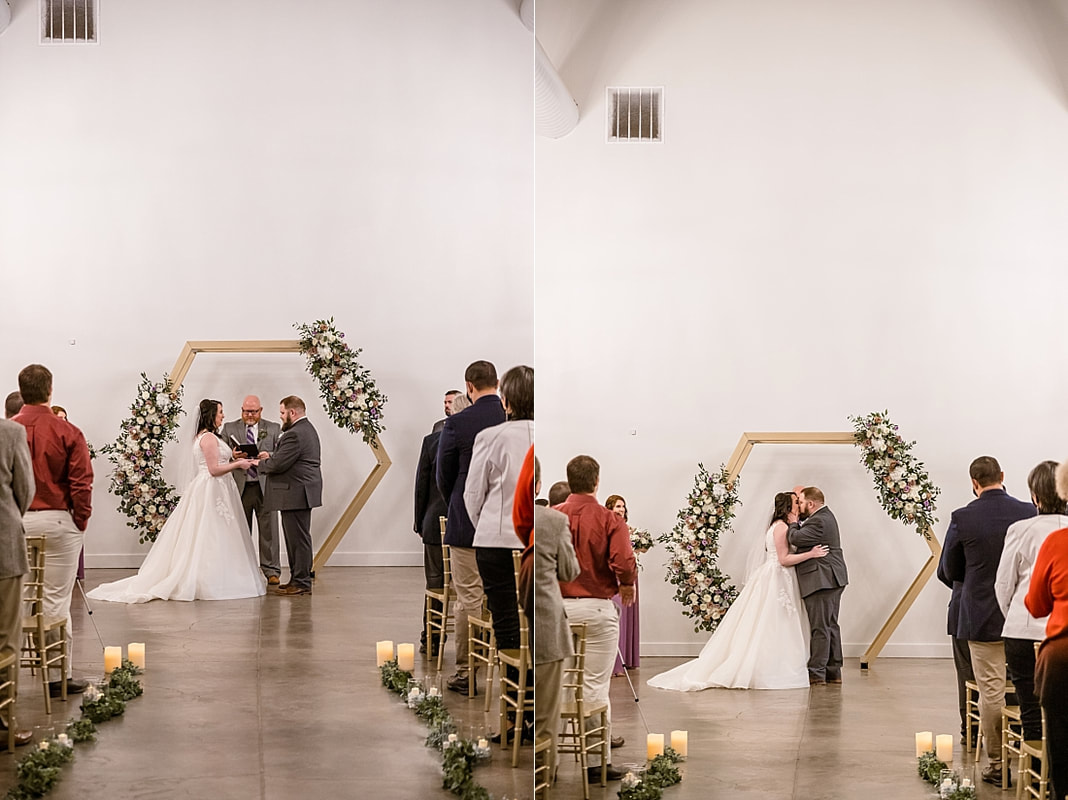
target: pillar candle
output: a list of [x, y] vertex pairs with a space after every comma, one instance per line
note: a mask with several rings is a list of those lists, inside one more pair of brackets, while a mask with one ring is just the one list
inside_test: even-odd
[[398, 666], [400, 670], [411, 671], [414, 669], [414, 644], [406, 643], [397, 644], [397, 654]]
[[128, 643], [128, 658], [133, 665], [142, 669], [145, 669], [145, 643]]
[[953, 736], [948, 734], [943, 734], [936, 737], [936, 755], [939, 760], [949, 763], [953, 761]]
[[109, 646], [104, 648], [104, 663], [105, 673], [109, 674], [115, 669], [121, 666], [122, 658], [122, 650], [121, 646]]
[[393, 659], [394, 656], [393, 643], [390, 639], [376, 642], [377, 660], [377, 666], [381, 667], [387, 662]]
[[670, 745], [680, 757], [686, 757], [688, 745], [688, 731], [680, 730], [675, 730], [670, 733]]
[[664, 735], [651, 733], [647, 735], [647, 757], [650, 761], [657, 756], [664, 754]]
[[933, 750], [933, 734], [929, 731], [919, 732], [915, 733], [916, 753], [917, 758], [921, 756], [926, 752]]

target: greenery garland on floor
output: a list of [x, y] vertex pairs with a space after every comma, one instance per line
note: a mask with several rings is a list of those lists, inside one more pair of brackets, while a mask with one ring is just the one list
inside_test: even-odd
[[663, 789], [681, 782], [681, 774], [676, 766], [682, 759], [674, 749], [667, 747], [664, 753], [655, 757], [645, 771], [640, 777], [631, 773], [624, 775], [618, 797], [622, 800], [661, 800], [663, 793]]
[[[443, 787], [464, 800], [492, 800], [490, 792], [473, 779], [473, 768], [478, 759], [473, 742], [459, 737], [456, 733], [456, 726], [444, 705], [443, 697], [438, 695], [424, 697], [412, 706], [412, 710], [427, 724], [429, 731], [425, 745], [442, 751]], [[411, 672], [399, 669], [396, 659], [384, 663], [380, 668], [382, 684], [393, 693], [404, 696], [413, 677]]]
[[70, 721], [66, 727], [65, 732], [41, 741], [16, 764], [17, 784], [8, 790], [4, 800], [34, 800], [47, 794], [59, 782], [62, 767], [74, 759], [74, 745], [95, 740], [97, 731], [95, 723], [105, 721], [124, 712], [126, 701], [141, 695], [144, 691], [136, 676], [142, 671], [127, 660], [123, 660], [122, 666], [112, 671], [108, 683], [101, 692], [91, 684], [83, 697], [81, 709], [83, 719]]
[[[941, 773], [949, 767], [946, 763], [937, 758], [935, 751], [927, 751], [918, 757], [918, 764], [917, 771], [920, 778], [940, 789]], [[944, 800], [976, 800], [977, 795], [976, 790], [973, 786], [961, 786], [954, 783], [952, 790], [948, 793], [943, 795]]]

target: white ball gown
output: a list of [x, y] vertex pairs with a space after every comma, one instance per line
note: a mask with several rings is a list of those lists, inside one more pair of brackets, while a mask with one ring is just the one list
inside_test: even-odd
[[[87, 594], [92, 599], [128, 603], [144, 603], [155, 599], [170, 600], [222, 600], [254, 597], [265, 595], [265, 579], [260, 572], [234, 479], [230, 473], [211, 476], [199, 440], [210, 433], [204, 431], [194, 442], [195, 476], [161, 530], [137, 575], [112, 583], [102, 584]], [[219, 465], [230, 461], [232, 451], [226, 443], [219, 440]]]
[[787, 689], [808, 687], [807, 668], [809, 631], [794, 569], [778, 564], [772, 525], [765, 537], [765, 559], [753, 572], [748, 581], [697, 658], [656, 676], [647, 682], [652, 687], [681, 691], [697, 691], [712, 687], [761, 689]]

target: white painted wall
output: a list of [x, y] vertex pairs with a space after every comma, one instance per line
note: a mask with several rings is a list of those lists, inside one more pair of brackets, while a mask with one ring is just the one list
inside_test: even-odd
[[[977, 454], [1001, 459], [1010, 491], [1022, 497], [1028, 470], [1041, 459], [1068, 457], [1063, 400], [1068, 390], [1062, 308], [1068, 289], [1068, 120], [1065, 88], [1042, 31], [1063, 37], [1063, 12], [1036, 24], [1030, 5], [1009, 0], [872, 2], [540, 0], [537, 35], [581, 106], [583, 120], [568, 138], [537, 141], [537, 349], [539, 373], [539, 450], [546, 486], [563, 477], [567, 458], [587, 452], [602, 462], [601, 497], [620, 492], [630, 503], [632, 523], [660, 532], [669, 529], [690, 488], [698, 460], [713, 467], [727, 460], [743, 430], [849, 430], [848, 415], [887, 408], [941, 487], [939, 539], [952, 509], [971, 500], [966, 467]], [[887, 519], [875, 501], [868, 476], [850, 447], [757, 447], [742, 475], [743, 512], [722, 547], [722, 565], [737, 575], [746, 541], [764, 534], [773, 493], [800, 482], [821, 484], [840, 522], [852, 582], [843, 599], [842, 622], [847, 655], [863, 653], [929, 552], [917, 534]], [[695, 654], [703, 641], [671, 600], [660, 549], [648, 554], [641, 584], [643, 653]], [[664, 85], [666, 116], [662, 145], [604, 143], [604, 87]], [[944, 623], [948, 589], [929, 584], [885, 650], [885, 655], [949, 655]]]
[[[158, 377], [171, 369], [185, 340], [295, 339], [293, 324], [333, 315], [389, 397], [383, 441], [394, 465], [330, 563], [335, 564], [421, 564], [421, 545], [412, 531], [412, 483], [421, 440], [441, 414], [444, 390], [462, 387], [463, 368], [473, 359], [489, 358], [501, 369], [533, 360], [533, 184], [532, 37], [509, 2], [328, 0], [297, 4], [275, 0], [197, 0], [177, 6], [158, 0], [106, 0], [95, 46], [39, 46], [36, 2], [22, 1], [0, 43], [0, 261], [4, 310], [0, 322], [0, 395], [16, 388], [17, 371], [28, 362], [45, 363], [55, 374], [55, 399], [98, 447], [116, 436], [141, 370]], [[257, 391], [274, 420], [279, 398], [292, 392], [303, 396], [324, 441], [324, 507], [313, 515], [315, 545], [321, 543], [374, 462], [361, 439], [338, 431], [325, 415], [300, 355], [281, 356], [199, 356], [185, 385], [187, 409], [206, 395], [220, 399], [233, 419], [246, 392]], [[107, 491], [108, 464], [100, 458], [86, 547], [90, 566], [137, 564], [144, 552]], [[167, 453], [166, 473], [179, 484], [187, 474], [189, 433]]]

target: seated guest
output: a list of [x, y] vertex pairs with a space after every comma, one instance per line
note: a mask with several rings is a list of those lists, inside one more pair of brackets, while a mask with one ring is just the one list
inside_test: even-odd
[[1034, 691], [1035, 652], [1034, 643], [1044, 639], [1047, 619], [1034, 619], [1023, 604], [1030, 585], [1032, 567], [1042, 544], [1053, 531], [1068, 527], [1068, 516], [1064, 515], [1065, 503], [1057, 494], [1055, 476], [1057, 462], [1045, 461], [1036, 466], [1027, 477], [1032, 501], [1038, 509], [1037, 516], [1015, 522], [1008, 529], [995, 583], [995, 591], [1000, 609], [1006, 618], [1003, 633], [1008, 676], [1014, 684], [1019, 703], [1025, 741], [1042, 739], [1042, 719], [1039, 701]]
[[[1042, 544], [1032, 569], [1030, 584], [1025, 600], [1026, 609], [1036, 618], [1049, 616], [1045, 639], [1041, 645], [1035, 666], [1035, 689], [1045, 714], [1046, 732], [1045, 744], [1049, 758], [1049, 769], [1052, 786], [1051, 797], [1055, 800], [1064, 800], [1068, 795], [1068, 528], [1050, 533]], [[1068, 460], [1058, 466], [1056, 476], [1057, 492], [1062, 500], [1068, 497]]]

